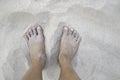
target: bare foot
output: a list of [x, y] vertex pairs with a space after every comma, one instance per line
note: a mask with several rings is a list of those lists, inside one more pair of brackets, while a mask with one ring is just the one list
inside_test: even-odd
[[69, 64], [75, 55], [78, 49], [80, 41], [81, 41], [81, 37], [80, 37], [78, 32], [75, 30], [71, 28], [65, 27], [64, 26], [63, 33], [61, 40], [60, 52], [59, 56], [59, 60], [60, 64], [64, 62], [65, 61], [67, 61]]
[[40, 25], [36, 25], [36, 26], [31, 27], [25, 34], [24, 36], [27, 42], [29, 49], [31, 58], [32, 64], [35, 64], [39, 62], [41, 65], [42, 66], [44, 66], [46, 58], [45, 49], [45, 44], [44, 39], [45, 41], [43, 31]]

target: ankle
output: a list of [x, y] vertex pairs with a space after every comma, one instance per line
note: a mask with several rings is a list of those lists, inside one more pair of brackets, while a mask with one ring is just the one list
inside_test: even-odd
[[32, 58], [31, 63], [33, 64], [31, 65], [36, 65], [43, 66], [45, 64], [46, 60], [46, 58], [40, 57], [38, 58]]
[[44, 67], [43, 68], [43, 64], [38, 64], [40, 63], [36, 64], [31, 64], [30, 69], [41, 71], [42, 71]]

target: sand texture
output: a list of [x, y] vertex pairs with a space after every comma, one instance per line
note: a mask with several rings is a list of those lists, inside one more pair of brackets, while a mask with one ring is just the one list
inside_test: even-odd
[[31, 63], [30, 62], [30, 58], [25, 40], [24, 41], [23, 35], [26, 30], [29, 26], [34, 24], [36, 23], [42, 25], [44, 32], [46, 40], [47, 59], [47, 63], [43, 72], [43, 76], [44, 80], [58, 80], [60, 69], [58, 64], [57, 59], [59, 48], [59, 43], [61, 32], [62, 26], [64, 25], [68, 25], [76, 29], [80, 33], [82, 37], [82, 41], [79, 48], [78, 53], [72, 63], [76, 71], [81, 78], [83, 80], [120, 80], [120, 0], [0, 0], [0, 80], [21, 80], [21, 79], [23, 75], [29, 67]]

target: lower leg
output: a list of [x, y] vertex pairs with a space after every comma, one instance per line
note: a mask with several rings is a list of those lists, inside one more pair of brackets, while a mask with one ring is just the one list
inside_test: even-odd
[[25, 36], [24, 36], [27, 42], [29, 48], [31, 60], [32, 63], [29, 69], [25, 74], [23, 78], [23, 80], [42, 80], [42, 72], [45, 62], [46, 56], [45, 52], [45, 48], [44, 37], [42, 29], [40, 26], [34, 26], [30, 28], [25, 34]]
[[61, 71], [59, 80], [80, 80], [79, 76], [77, 74], [74, 70], [71, 64], [71, 61], [75, 55], [79, 46], [80, 41], [81, 39], [78, 33], [76, 33], [78, 32], [72, 29], [67, 28], [69, 27], [65, 27], [63, 31], [63, 34], [61, 40], [60, 52], [59, 57], [59, 62]]
[[74, 70], [71, 64], [68, 60], [65, 60], [67, 59], [63, 57], [61, 62], [60, 63], [61, 71], [59, 80], [80, 80], [79, 76], [77, 74]]
[[31, 66], [24, 76], [23, 79], [24, 80], [42, 80], [42, 66], [41, 68], [42, 65], [38, 63], [40, 62], [38, 62], [35, 64], [31, 65]]

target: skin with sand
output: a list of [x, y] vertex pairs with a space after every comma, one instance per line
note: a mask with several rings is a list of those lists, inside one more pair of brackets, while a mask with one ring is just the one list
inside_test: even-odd
[[[32, 64], [29, 69], [25, 74], [23, 78], [23, 80], [42, 80], [42, 70], [43, 70], [46, 59], [45, 46], [45, 40], [43, 30], [41, 26], [40, 25], [37, 25], [30, 27], [26, 32], [24, 36], [28, 45], [31, 58]], [[80, 80], [79, 76], [77, 74], [74, 70], [71, 64], [71, 62], [74, 57], [75, 56], [79, 46], [79, 44], [81, 40], [81, 38], [78, 32], [72, 28], [70, 28], [67, 26], [65, 26], [62, 31], [63, 31], [62, 34], [63, 32], [61, 39], [60, 50], [59, 55], [58, 59], [59, 57], [59, 62], [61, 70], [61, 71], [60, 75], [59, 80]]]

